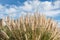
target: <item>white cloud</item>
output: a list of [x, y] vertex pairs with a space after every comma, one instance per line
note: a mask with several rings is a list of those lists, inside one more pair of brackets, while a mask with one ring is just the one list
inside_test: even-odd
[[7, 11], [5, 12], [9, 13], [13, 13], [17, 11], [15, 8], [10, 8], [5, 10]]
[[60, 1], [55, 1], [54, 4], [55, 4], [54, 8], [60, 8]]
[[2, 7], [4, 6], [0, 5], [0, 9], [4, 8]]
[[46, 16], [55, 17], [60, 13], [60, 10], [56, 10], [58, 11], [46, 11], [42, 13], [46, 15]]
[[46, 10], [51, 10], [52, 8], [51, 2], [45, 1], [47, 2], [43, 2], [41, 3], [45, 11]]
[[[57, 8], [60, 8], [60, 5], [59, 4], [60, 4], [60, 1], [55, 1], [53, 6], [51, 2], [47, 2], [48, 1], [44, 2], [42, 4], [41, 6], [42, 6], [42, 13], [46, 14], [46, 16], [52, 16], [53, 17], [57, 15], [60, 13], [60, 9]], [[58, 10], [54, 10], [54, 9], [58, 9]], [[40, 7], [41, 8], [41, 7]], [[41, 9], [40, 10], [41, 10]]]
[[31, 11], [32, 9], [32, 5], [27, 2], [24, 2], [24, 6], [22, 6], [23, 11], [24, 10]]
[[[52, 10], [55, 9], [60, 8], [60, 1], [55, 1], [53, 4], [55, 5], [52, 5], [52, 3], [47, 1], [43, 2], [37, 0], [35, 1], [26, 1], [24, 2], [24, 6], [18, 6], [20, 7], [13, 5], [11, 5], [10, 8], [7, 8], [7, 7], [0, 4], [0, 16], [1, 14], [5, 14], [5, 13], [9, 15], [13, 15], [16, 16], [18, 14], [22, 14], [23, 12], [25, 15], [27, 11], [28, 12], [34, 12], [38, 10], [40, 12], [46, 15], [47, 16], [52, 16], [53, 17], [59, 14], [60, 13], [60, 9], [58, 10]], [[9, 6], [9, 5], [8, 4], [8, 6]], [[24, 13], [24, 12], [25, 12], [25, 13]]]

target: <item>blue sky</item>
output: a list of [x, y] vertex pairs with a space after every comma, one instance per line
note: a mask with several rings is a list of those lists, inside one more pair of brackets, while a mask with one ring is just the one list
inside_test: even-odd
[[37, 9], [40, 13], [50, 17], [59, 22], [60, 25], [60, 0], [0, 0], [0, 18], [2, 18], [8, 16], [8, 15], [13, 18], [17, 18], [21, 16], [23, 14], [24, 15], [28, 12], [33, 13], [37, 11]]
[[[26, 1], [33, 1], [31, 0], [0, 0], [0, 4], [6, 5], [4, 4], [14, 5], [18, 5], [16, 6], [24, 5], [22, 4]], [[45, 1], [49, 1], [52, 2], [50, 1], [54, 2], [56, 0], [38, 0], [43, 2]]]
[[[4, 5], [8, 4], [9, 5], [14, 5], [19, 6], [23, 5], [25, 1], [33, 1], [31, 0], [0, 0], [0, 4]], [[38, 0], [42, 2], [46, 1], [53, 2], [57, 0], [55, 0]]]

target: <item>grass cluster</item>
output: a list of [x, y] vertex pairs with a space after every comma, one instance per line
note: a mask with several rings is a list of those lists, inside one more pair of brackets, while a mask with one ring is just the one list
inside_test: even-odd
[[45, 16], [38, 14], [33, 14], [35, 15], [30, 15], [22, 16], [17, 20], [14, 21], [13, 19], [11, 20], [9, 20], [9, 17], [6, 22], [7, 25], [3, 27], [0, 27], [0, 40], [60, 40], [60, 34], [57, 29], [57, 25], [52, 19], [48, 18], [45, 17]]

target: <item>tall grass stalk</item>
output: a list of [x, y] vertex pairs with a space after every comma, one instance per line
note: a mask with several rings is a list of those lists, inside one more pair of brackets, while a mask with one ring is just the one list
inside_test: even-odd
[[58, 30], [57, 29], [57, 25], [52, 19], [48, 18], [47, 18], [43, 15], [38, 14], [35, 14], [31, 15], [21, 16], [19, 19], [15, 20], [11, 19], [13, 20], [9, 20], [9, 19], [8, 17], [6, 23], [7, 25], [3, 27], [0, 27], [0, 33], [1, 37], [0, 35], [0, 40], [60, 40], [60, 34]]

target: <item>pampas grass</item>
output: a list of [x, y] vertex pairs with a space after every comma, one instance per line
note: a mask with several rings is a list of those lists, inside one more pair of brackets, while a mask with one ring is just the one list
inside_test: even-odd
[[47, 18], [43, 15], [38, 14], [35, 14], [31, 15], [21, 16], [20, 19], [18, 19], [14, 21], [13, 19], [11, 20], [10, 21], [8, 17], [6, 23], [7, 25], [5, 27], [1, 27], [0, 29], [0, 33], [1, 37], [0, 35], [0, 40], [60, 40], [60, 34], [57, 29], [57, 25], [52, 19], [48, 18]]

